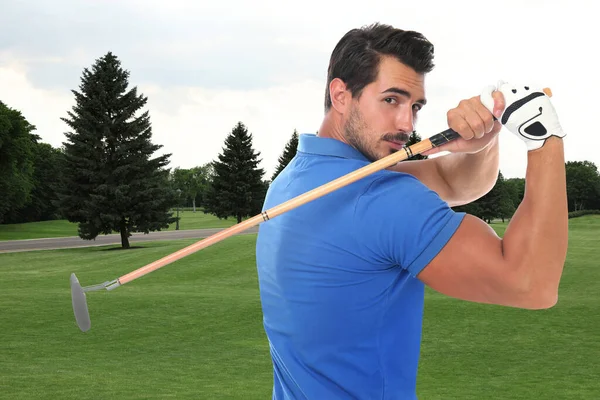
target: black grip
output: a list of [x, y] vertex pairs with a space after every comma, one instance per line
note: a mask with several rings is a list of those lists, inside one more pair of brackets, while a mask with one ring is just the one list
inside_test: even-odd
[[[435, 135], [429, 138], [430, 141], [433, 147], [438, 147], [453, 140], [460, 138], [460, 136], [457, 132], [452, 129], [448, 129]], [[497, 117], [493, 117], [493, 121], [497, 121]]]
[[444, 144], [456, 139], [460, 137], [460, 136], [457, 132], [452, 129], [448, 129], [435, 135], [429, 138], [430, 141], [433, 147], [438, 147]]

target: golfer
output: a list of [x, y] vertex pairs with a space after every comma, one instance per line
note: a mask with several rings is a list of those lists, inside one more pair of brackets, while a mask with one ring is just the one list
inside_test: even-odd
[[[448, 125], [462, 137], [439, 148], [450, 153], [440, 157], [405, 162], [373, 174], [260, 225], [256, 255], [265, 331], [269, 341], [274, 374], [273, 399], [415, 399], [420, 348], [425, 285], [451, 297], [469, 301], [529, 309], [549, 308], [555, 304], [567, 248], [567, 208], [563, 132], [549, 97], [536, 88], [499, 82], [447, 112]], [[317, 135], [301, 134], [297, 155], [270, 185], [264, 206], [264, 211], [401, 149], [412, 133], [420, 110], [426, 105], [425, 77], [433, 68], [433, 45], [419, 33], [376, 24], [347, 32], [335, 47], [330, 59], [325, 97], [325, 115]], [[487, 193], [496, 181], [499, 168], [498, 134], [502, 127], [523, 139], [527, 154], [526, 193], [502, 239], [486, 223], [471, 215], [455, 212], [450, 207], [471, 202]]]

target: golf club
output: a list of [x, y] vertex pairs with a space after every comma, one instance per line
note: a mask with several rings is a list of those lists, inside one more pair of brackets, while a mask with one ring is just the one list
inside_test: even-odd
[[[343, 187], [373, 173], [394, 165], [411, 157], [454, 140], [461, 136], [451, 128], [446, 130], [396, 152], [296, 197], [262, 212], [242, 222], [221, 231], [151, 263], [137, 269], [114, 280], [91, 286], [82, 287], [74, 273], [71, 274], [70, 280], [73, 309], [76, 321], [81, 331], [85, 332], [90, 329], [91, 325], [85, 293], [90, 291], [107, 290], [112, 290], [180, 259], [243, 231], [316, 199]], [[550, 90], [546, 88], [544, 91], [548, 96], [552, 96]]]

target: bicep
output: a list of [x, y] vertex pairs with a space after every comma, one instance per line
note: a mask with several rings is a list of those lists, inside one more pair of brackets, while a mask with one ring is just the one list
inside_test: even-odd
[[451, 238], [440, 251], [417, 276], [420, 280], [433, 289], [443, 294], [456, 298], [469, 301], [513, 306], [517, 306], [518, 294], [515, 288], [519, 287], [515, 269], [505, 260], [502, 240], [488, 224], [471, 215], [465, 215], [461, 223]]
[[375, 181], [358, 202], [355, 214], [356, 226], [369, 227], [369, 231], [356, 233], [367, 237], [362, 243], [378, 259], [384, 259], [401, 267], [433, 289], [448, 296], [470, 301], [497, 304], [515, 305], [515, 301], [520, 300], [519, 283], [514, 262], [508, 262], [503, 251], [503, 241], [488, 224], [478, 218], [468, 214], [454, 212], [435, 192], [413, 177], [388, 174]]

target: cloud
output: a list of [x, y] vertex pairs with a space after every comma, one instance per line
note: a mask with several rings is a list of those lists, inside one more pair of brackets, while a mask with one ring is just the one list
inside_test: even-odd
[[60, 121], [60, 117], [67, 117], [66, 111], [71, 108], [74, 102], [70, 93], [36, 87], [28, 80], [26, 75], [17, 63], [10, 65], [0, 66], [0, 86], [2, 90], [0, 98], [8, 107], [19, 110], [28, 121], [37, 128], [35, 133], [41, 136], [43, 142], [49, 143], [55, 147], [60, 147], [65, 138], [63, 134], [67, 129], [66, 125]]
[[[499, 79], [551, 87], [555, 95], [554, 103], [568, 136], [565, 141], [567, 159], [600, 162], [595, 150], [600, 142], [593, 129], [595, 96], [600, 90], [600, 82], [595, 69], [592, 38], [600, 36], [600, 30], [586, 1], [509, 1], [496, 8], [479, 1], [417, 2], [379, 1], [376, 6], [366, 6], [364, 1], [307, 1], [285, 4], [273, 1], [192, 2], [179, 0], [161, 1], [73, 1], [36, 2], [10, 0], [0, 16], [0, 99], [10, 106], [21, 110], [45, 141], [57, 147], [64, 139], [65, 124], [60, 120], [73, 105], [71, 90], [78, 87], [82, 70], [108, 51], [113, 51], [131, 73], [130, 84], [149, 97], [148, 107], [153, 125], [155, 142], [164, 145], [163, 151], [172, 153], [172, 166], [192, 167], [214, 159], [222, 146], [224, 137], [241, 120], [254, 135], [255, 146], [262, 154], [264, 168], [271, 173], [284, 146], [295, 128], [300, 132], [315, 132], [321, 123], [324, 86], [329, 55], [339, 39], [347, 30], [377, 21], [423, 32], [435, 45], [436, 68], [427, 79], [428, 104], [422, 112], [416, 129], [424, 138], [447, 128], [445, 113], [462, 99], [477, 95], [482, 87]], [[520, 141], [508, 132], [501, 132], [501, 169], [506, 176], [524, 176], [527, 156]]]
[[296, 128], [300, 132], [315, 132], [319, 127], [322, 116], [322, 89], [320, 83], [309, 80], [265, 89], [247, 90], [221, 90], [197, 88], [183, 89], [166, 89], [158, 87], [139, 87], [149, 95], [148, 107], [151, 113], [155, 142], [164, 144], [164, 152], [176, 154], [177, 163], [185, 169], [211, 161], [220, 153], [226, 136], [240, 120], [253, 135], [254, 148], [261, 153], [262, 167], [268, 170], [268, 176], [275, 168], [277, 159]]

